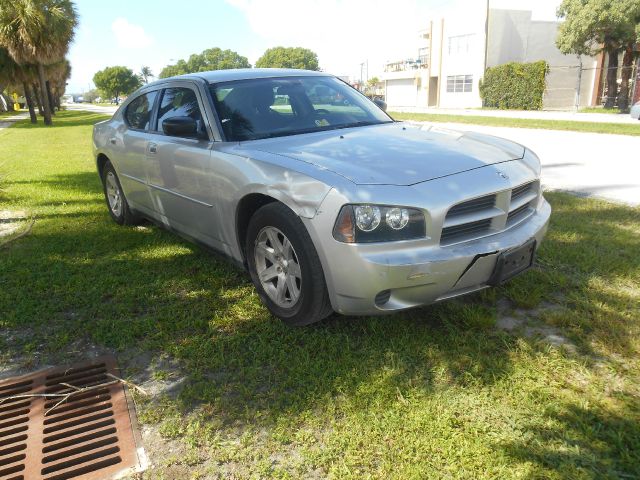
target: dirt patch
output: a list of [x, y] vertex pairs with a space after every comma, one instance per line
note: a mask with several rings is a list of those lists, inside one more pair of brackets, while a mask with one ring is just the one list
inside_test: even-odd
[[13, 234], [18, 233], [27, 227], [27, 213], [24, 211], [20, 211], [0, 210], [0, 238], [7, 237]]
[[542, 322], [540, 319], [543, 313], [554, 311], [559, 311], [565, 308], [560, 305], [548, 302], [542, 302], [538, 307], [531, 309], [526, 309], [514, 307], [508, 299], [503, 298], [498, 301], [497, 308], [497, 313], [496, 328], [517, 335], [521, 335], [526, 338], [531, 338], [538, 339], [543, 342], [556, 347], [562, 348], [572, 353], [576, 351], [576, 346], [568, 339], [561, 334], [559, 330]]

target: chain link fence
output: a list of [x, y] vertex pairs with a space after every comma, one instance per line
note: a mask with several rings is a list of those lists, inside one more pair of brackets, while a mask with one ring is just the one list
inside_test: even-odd
[[[628, 75], [627, 94], [627, 103], [630, 107], [640, 94], [639, 75], [637, 64], [629, 67], [588, 67], [578, 64], [576, 65], [550, 66], [546, 79], [546, 86], [543, 98], [543, 109], [548, 110], [563, 110], [576, 109], [592, 106], [603, 106], [607, 101], [609, 93], [606, 80], [608, 71], [615, 69], [618, 87], [616, 91], [620, 93], [623, 86], [622, 77]], [[618, 95], [614, 95], [611, 99], [616, 108], [620, 99]]]

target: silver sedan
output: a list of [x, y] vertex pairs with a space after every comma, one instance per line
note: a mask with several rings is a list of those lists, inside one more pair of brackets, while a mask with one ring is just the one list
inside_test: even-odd
[[187, 238], [222, 252], [248, 271], [263, 302], [272, 313], [292, 326], [316, 322], [334, 311], [344, 314], [384, 314], [437, 302], [499, 284], [528, 269], [547, 228], [551, 209], [540, 191], [540, 160], [527, 148], [497, 137], [413, 126], [393, 120], [374, 103], [342, 81], [325, 73], [296, 70], [250, 69], [198, 73], [161, 80], [147, 85], [128, 97], [111, 119], [96, 125], [93, 134], [94, 154], [111, 217], [126, 226], [147, 218]]

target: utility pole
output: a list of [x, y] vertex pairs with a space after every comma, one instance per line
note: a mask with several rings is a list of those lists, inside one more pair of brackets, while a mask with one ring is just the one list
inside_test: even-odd
[[363, 89], [363, 70], [365, 63], [366, 62], [362, 62], [361, 64], [360, 62], [360, 73], [359, 90], [362, 91]]
[[580, 55], [578, 55], [579, 64], [578, 67], [579, 69], [577, 79], [576, 94], [575, 105], [575, 109], [578, 113], [580, 106], [581, 84], [582, 72], [582, 60]]

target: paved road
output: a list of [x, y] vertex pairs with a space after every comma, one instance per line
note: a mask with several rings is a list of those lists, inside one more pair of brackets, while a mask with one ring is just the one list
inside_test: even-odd
[[112, 114], [117, 110], [118, 106], [106, 106], [96, 105], [85, 103], [78, 103], [76, 104], [65, 104], [64, 107], [69, 110], [78, 111], [88, 111], [97, 113]]
[[640, 163], [638, 159], [640, 152], [640, 137], [634, 136], [602, 134], [548, 130], [480, 126], [463, 124], [441, 123], [425, 123], [421, 125], [434, 125], [457, 130], [481, 132], [513, 140], [530, 148], [540, 157], [542, 164], [542, 181], [544, 188], [570, 191], [584, 195], [608, 199], [634, 205], [640, 205]]
[[455, 115], [492, 117], [513, 118], [551, 120], [564, 120], [571, 121], [633, 124], [640, 124], [638, 120], [632, 119], [629, 114], [603, 113], [584, 113], [565, 111], [535, 111], [501, 110], [463, 109], [441, 109], [409, 107], [389, 107], [389, 111]]
[[[543, 164], [542, 179], [544, 188], [571, 191], [582, 195], [598, 197], [634, 205], [640, 205], [640, 163], [637, 159], [640, 153], [640, 137], [620, 135], [601, 134], [535, 129], [479, 126], [475, 125], [425, 122], [420, 124], [436, 125], [457, 130], [476, 131], [510, 139], [529, 147], [538, 154]], [[117, 107], [106, 107], [87, 104], [71, 104], [66, 107], [72, 110], [86, 110], [103, 113], [114, 113]], [[528, 113], [552, 113], [570, 115], [581, 115], [591, 120], [599, 115], [616, 118], [629, 116], [610, 114], [573, 114], [565, 112], [524, 112]]]

